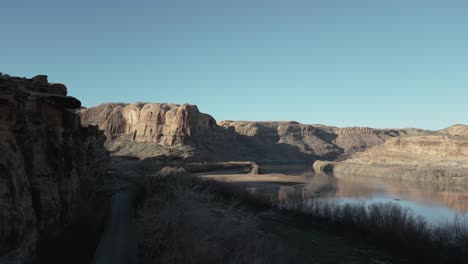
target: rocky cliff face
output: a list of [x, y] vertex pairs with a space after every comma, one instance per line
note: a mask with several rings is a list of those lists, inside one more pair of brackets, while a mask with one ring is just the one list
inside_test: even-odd
[[404, 130], [375, 129], [364, 127], [353, 127], [341, 128], [319, 125], [309, 125], [296, 122], [259, 122], [237, 121], [221, 121], [219, 124], [224, 127], [233, 127], [238, 134], [249, 137], [256, 138], [260, 141], [268, 141], [268, 144], [284, 144], [293, 147], [301, 152], [315, 157], [333, 160], [347, 157], [353, 153], [384, 143], [387, 139], [404, 135], [411, 133]]
[[421, 136], [417, 137], [397, 138], [387, 141], [384, 145], [384, 149], [389, 152], [404, 153], [410, 154], [444, 158], [445, 157], [461, 157], [468, 156], [468, 141], [459, 139], [454, 139], [447, 136]]
[[443, 135], [433, 135], [429, 136], [416, 136], [390, 139], [385, 144], [379, 145], [363, 152], [355, 154], [351, 158], [340, 163], [334, 164], [334, 170], [335, 174], [344, 176], [348, 175], [371, 176], [386, 178], [443, 183], [450, 184], [461, 184], [468, 185], [468, 139]]
[[93, 177], [105, 169], [107, 151], [102, 147], [105, 138], [95, 126], [81, 127], [79, 116], [73, 111], [81, 106], [77, 99], [68, 96], [65, 85], [48, 83], [47, 76], [37, 76], [31, 79], [0, 76], [0, 257], [0, 262], [23, 263], [34, 257], [37, 244], [44, 234], [56, 232], [73, 220], [79, 206], [80, 182], [84, 177]]
[[140, 142], [154, 142], [170, 146], [187, 144], [194, 138], [213, 135], [216, 126], [216, 122], [211, 116], [201, 113], [196, 106], [187, 104], [180, 105], [172, 104], [146, 103], [135, 103], [131, 104], [116, 103], [102, 104], [93, 108], [79, 110], [84, 124], [99, 125], [100, 128], [104, 130], [106, 136], [110, 139], [124, 136], [128, 137], [131, 141]]
[[[343, 128], [330, 127], [319, 125], [307, 125], [296, 122], [260, 122], [238, 121], [222, 121], [217, 124], [212, 116], [201, 113], [196, 106], [186, 104], [182, 105], [151, 103], [135, 103], [131, 104], [111, 103], [80, 110], [82, 121], [86, 124], [99, 125], [104, 131], [109, 140], [120, 144], [112, 144], [113, 148], [118, 149], [120, 154], [124, 155], [151, 156], [150, 149], [154, 149], [154, 156], [159, 155], [162, 151], [155, 145], [168, 146], [192, 146], [197, 154], [198, 160], [242, 160], [265, 161], [304, 161], [319, 158], [336, 160], [347, 157], [354, 153], [382, 143], [389, 138], [408, 134], [413, 132], [402, 130], [383, 130], [357, 127]], [[141, 149], [145, 154], [139, 154], [137, 149]]]

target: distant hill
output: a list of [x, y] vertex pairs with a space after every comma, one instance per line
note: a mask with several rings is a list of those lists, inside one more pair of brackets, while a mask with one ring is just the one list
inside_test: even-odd
[[439, 131], [440, 133], [449, 135], [454, 136], [461, 136], [468, 137], [468, 126], [466, 125], [461, 124], [457, 124], [444, 129]]

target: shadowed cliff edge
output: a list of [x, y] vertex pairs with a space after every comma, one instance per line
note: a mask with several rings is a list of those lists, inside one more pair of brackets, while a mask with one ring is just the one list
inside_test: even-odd
[[107, 170], [107, 152], [103, 145], [105, 138], [96, 126], [82, 126], [79, 117], [73, 110], [80, 108], [80, 101], [67, 95], [66, 85], [49, 83], [46, 76], [40, 75], [30, 79], [0, 75], [0, 233], [0, 263], [27, 263], [41, 257], [47, 258], [45, 251], [71, 226], [80, 218], [84, 212], [94, 204], [96, 183], [101, 175]]

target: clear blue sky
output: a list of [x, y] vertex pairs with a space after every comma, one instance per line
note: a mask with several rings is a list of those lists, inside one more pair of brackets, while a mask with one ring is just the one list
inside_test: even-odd
[[455, 123], [468, 123], [468, 1], [432, 0], [289, 0], [184, 0], [121, 1], [115, 0], [74, 1], [58, 0], [2, 0], [0, 7], [1, 39], [0, 71], [13, 75], [31, 77], [37, 74], [48, 74], [50, 81], [66, 83], [70, 94], [80, 99], [85, 106], [93, 106], [103, 102], [136, 101], [186, 103], [197, 104], [200, 110], [213, 115], [216, 119], [253, 120], [294, 120], [305, 123], [318, 123], [341, 126], [403, 127], [442, 128]]

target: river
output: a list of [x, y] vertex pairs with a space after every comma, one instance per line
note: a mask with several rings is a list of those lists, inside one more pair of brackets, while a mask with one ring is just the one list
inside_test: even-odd
[[262, 175], [255, 175], [235, 174], [215, 172], [208, 174], [204, 173], [205, 177], [231, 182], [235, 184], [244, 186], [254, 195], [263, 199], [268, 199], [273, 203], [285, 200], [293, 196], [303, 199], [321, 199], [338, 203], [362, 203], [367, 204], [386, 202], [396, 203], [411, 210], [417, 215], [421, 215], [434, 224], [452, 221], [455, 217], [468, 216], [468, 186], [452, 186], [413, 182], [385, 180], [374, 177], [342, 177], [338, 178], [332, 175], [322, 174], [315, 174], [309, 166], [299, 166], [283, 165], [281, 166], [262, 166]]

